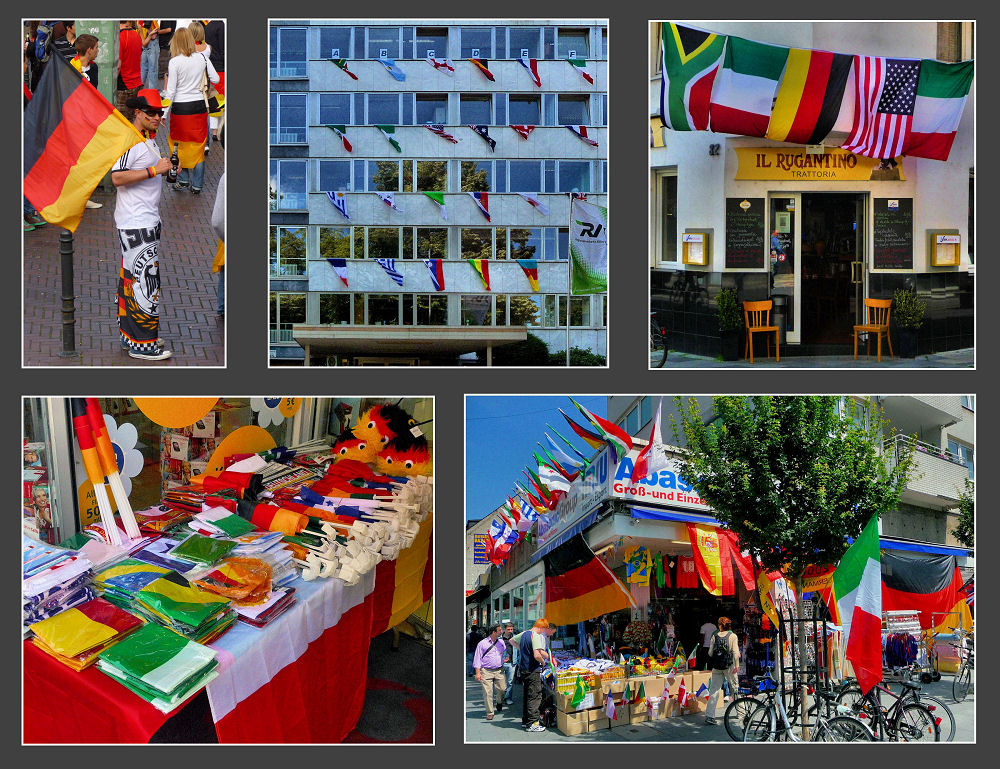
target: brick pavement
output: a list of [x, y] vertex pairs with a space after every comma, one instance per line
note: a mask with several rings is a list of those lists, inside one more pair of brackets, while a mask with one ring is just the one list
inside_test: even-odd
[[[87, 209], [74, 237], [74, 256], [77, 356], [64, 359], [58, 355], [62, 348], [61, 283], [58, 228], [48, 225], [24, 234], [24, 327], [23, 358], [25, 366], [221, 366], [225, 364], [225, 322], [215, 314], [217, 274], [210, 272], [217, 240], [210, 226], [217, 184], [224, 166], [224, 152], [216, 141], [206, 159], [205, 187], [200, 195], [164, 188], [160, 205], [162, 228], [160, 267], [162, 299], [160, 309], [160, 333], [174, 357], [162, 362], [134, 360], [121, 350], [116, 320], [116, 290], [121, 257], [114, 222], [115, 192], [108, 178], [106, 190], [96, 189], [91, 199], [104, 204], [101, 209]], [[166, 127], [162, 128], [159, 140], [161, 154], [167, 155]]]

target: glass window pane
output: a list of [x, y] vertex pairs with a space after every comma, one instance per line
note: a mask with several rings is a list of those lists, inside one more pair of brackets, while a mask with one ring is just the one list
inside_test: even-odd
[[661, 259], [665, 261], [677, 261], [677, 177], [674, 173], [662, 177], [660, 185], [661, 208], [660, 212], [661, 218], [661, 246], [662, 250]]
[[569, 233], [568, 228], [559, 228], [558, 233], [558, 259], [564, 261], [568, 260], [569, 246]]
[[282, 327], [290, 325], [293, 323], [304, 323], [306, 319], [305, 309], [306, 299], [306, 294], [292, 294], [284, 293], [279, 295], [279, 323]]
[[556, 114], [555, 104], [557, 95], [553, 93], [545, 93], [543, 97], [542, 124], [550, 126], [559, 124], [555, 121]]
[[556, 319], [556, 313], [559, 299], [561, 298], [554, 295], [545, 295], [543, 298], [543, 316], [542, 325], [545, 327], [555, 327], [559, 324]]
[[585, 29], [572, 29], [560, 28], [558, 31], [558, 58], [590, 58], [589, 47], [589, 30]]
[[645, 425], [651, 421], [652, 417], [652, 397], [646, 396], [642, 398], [640, 405], [640, 425]]
[[280, 28], [271, 26], [269, 30], [269, 55], [270, 77], [278, 77], [280, 74], [278, 45]]
[[278, 100], [279, 94], [271, 92], [269, 96], [269, 137], [271, 145], [279, 142], [278, 133], [278, 119], [279, 115]]
[[488, 228], [480, 229], [463, 228], [461, 231], [461, 257], [468, 259], [473, 258], [477, 259], [486, 258], [492, 258], [492, 230]]
[[268, 188], [269, 206], [270, 210], [276, 210], [278, 207], [278, 161], [273, 159], [269, 161], [269, 173]]
[[294, 275], [303, 275], [306, 271], [306, 231], [304, 227], [291, 228], [287, 227], [278, 227], [279, 247], [279, 269], [277, 274], [285, 276]]
[[344, 58], [351, 58], [352, 54], [350, 49], [351, 33], [351, 27], [345, 26], [343, 27], [321, 27], [319, 35], [320, 42], [319, 47], [319, 58], [325, 59]]
[[608, 31], [606, 27], [601, 29], [601, 59], [608, 59]]
[[417, 228], [417, 259], [447, 259], [447, 237], [448, 231], [446, 227], [436, 228]]
[[306, 209], [306, 163], [303, 159], [295, 161], [280, 161], [278, 169], [278, 207], [284, 209]]
[[512, 228], [510, 232], [511, 246], [511, 259], [541, 259], [542, 228]]
[[399, 228], [368, 228], [368, 258], [399, 258]]
[[350, 294], [331, 293], [319, 295], [319, 323], [326, 324], [347, 325], [350, 321]]
[[391, 93], [368, 93], [368, 105], [367, 124], [372, 125], [380, 124], [387, 125], [396, 125], [400, 123], [399, 112], [399, 94]]
[[540, 28], [534, 27], [519, 27], [513, 26], [508, 28], [508, 58], [515, 59], [523, 57], [532, 58], [539, 58], [540, 44]]
[[413, 94], [409, 93], [404, 93], [401, 100], [402, 110], [402, 114], [400, 122], [401, 125], [413, 125]]
[[404, 160], [402, 163], [402, 192], [413, 192], [413, 162], [410, 160]]
[[503, 93], [494, 94], [494, 125], [506, 126], [508, 124], [507, 117], [507, 94]]
[[473, 96], [462, 94], [460, 104], [460, 123], [467, 125], [472, 124], [483, 124], [488, 125], [492, 124], [492, 98], [488, 95], [483, 96], [479, 95]]
[[463, 326], [478, 326], [491, 325], [492, 296], [488, 295], [461, 295], [461, 321]]
[[557, 236], [558, 232], [557, 228], [544, 228], [543, 232], [544, 242], [544, 253], [543, 258], [546, 260], [557, 260]]
[[437, 191], [446, 192], [448, 188], [447, 171], [447, 161], [417, 161], [417, 191], [421, 192], [426, 191]]
[[492, 43], [492, 29], [488, 27], [462, 27], [461, 32], [461, 58], [493, 58]]
[[413, 303], [414, 295], [410, 294], [402, 294], [402, 325], [414, 325], [414, 308]]
[[319, 122], [323, 125], [352, 125], [350, 93], [320, 93], [319, 98]]
[[399, 48], [399, 27], [367, 27], [367, 59], [377, 59], [384, 55], [392, 59], [401, 58]]
[[543, 166], [543, 192], [557, 192], [555, 170], [556, 165], [554, 160], [545, 160]]
[[558, 123], [561, 125], [591, 125], [590, 120], [589, 97], [560, 95], [558, 98]]
[[400, 325], [399, 294], [368, 294], [368, 311], [369, 325]]
[[586, 193], [591, 191], [590, 182], [590, 163], [586, 161], [559, 161], [559, 192], [581, 192]]
[[491, 189], [492, 161], [461, 161], [461, 190], [465, 192], [489, 192]]
[[555, 59], [555, 27], [545, 27], [543, 30], [544, 41], [543, 58], [548, 59]]
[[306, 73], [306, 30], [302, 28], [281, 28], [278, 35], [279, 64], [277, 76], [282, 77], [304, 77]]
[[509, 175], [508, 188], [510, 192], [540, 192], [542, 188], [541, 179], [541, 161], [509, 161]]
[[417, 295], [417, 325], [423, 325], [440, 326], [447, 325], [447, 297], [435, 295]]
[[278, 274], [278, 245], [277, 226], [269, 226], [269, 274], [273, 276]]
[[399, 190], [399, 161], [391, 160], [389, 161], [368, 161], [368, 170], [367, 187], [368, 191], [390, 191], [394, 192]]
[[496, 228], [495, 233], [496, 242], [495, 244], [494, 259], [507, 259], [507, 232], [506, 228]]
[[413, 227], [404, 227], [402, 230], [402, 239], [401, 243], [402, 247], [402, 259], [413, 259]]
[[[365, 294], [356, 293], [352, 295], [353, 311], [354, 325], [366, 325], [365, 308]], [[356, 228], [360, 230], [361, 228]]]
[[320, 227], [319, 232], [319, 250], [321, 258], [339, 258], [346, 259], [351, 258], [351, 227]]
[[277, 143], [302, 143], [306, 141], [306, 94], [280, 94], [278, 100]]
[[625, 428], [629, 435], [635, 435], [638, 431], [639, 424], [638, 423], [638, 408], [633, 408], [628, 414], [626, 418]]
[[[418, 27], [416, 31], [416, 58], [421, 59], [426, 58], [432, 50], [435, 58], [442, 59], [447, 56], [448, 48], [448, 28], [436, 28]], [[436, 119], [434, 122], [443, 122]]]
[[542, 295], [513, 295], [509, 297], [510, 325], [515, 326], [532, 326], [536, 327], [541, 325], [542, 311]]
[[416, 124], [421, 125], [427, 123], [448, 124], [447, 111], [448, 102], [446, 94], [416, 94]]
[[360, 259], [365, 257], [365, 227], [354, 227], [354, 243], [353, 258]]
[[495, 325], [500, 326], [504, 326], [508, 325], [507, 316], [507, 296], [498, 294], [499, 295], [495, 295], [495, 311], [494, 315], [495, 319]]
[[539, 125], [541, 121], [541, 99], [539, 95], [524, 95], [510, 94], [508, 99], [509, 123], [516, 125]]
[[319, 161], [319, 192], [332, 191], [347, 191], [352, 190], [350, 160], [335, 160], [333, 161]]
[[581, 326], [586, 327], [591, 325], [590, 318], [590, 296], [583, 297], [571, 297], [571, 326]]

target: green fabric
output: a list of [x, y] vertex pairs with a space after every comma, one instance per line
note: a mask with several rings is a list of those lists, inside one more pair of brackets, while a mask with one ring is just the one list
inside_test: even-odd
[[586, 696], [586, 688], [583, 683], [580, 675], [578, 675], [576, 679], [573, 696], [571, 700], [571, 706], [575, 708], [579, 706]]
[[227, 540], [221, 540], [194, 534], [172, 550], [169, 555], [189, 561], [211, 565], [226, 557], [238, 544]]
[[99, 659], [104, 661], [131, 677], [140, 678], [155, 670], [182, 652], [192, 642], [158, 625], [150, 623], [145, 625], [99, 655]]
[[211, 524], [223, 530], [228, 537], [238, 537], [257, 529], [251, 522], [237, 515], [230, 515], [213, 521], [212, 520]]

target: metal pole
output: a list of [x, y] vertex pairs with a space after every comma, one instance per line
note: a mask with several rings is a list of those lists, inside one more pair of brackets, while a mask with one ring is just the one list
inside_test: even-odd
[[61, 357], [69, 357], [78, 355], [75, 349], [75, 314], [74, 293], [73, 234], [67, 230], [62, 230], [60, 234], [60, 252], [62, 287], [62, 332], [63, 348], [59, 355]]
[[571, 193], [570, 218], [568, 232], [569, 238], [567, 260], [567, 284], [566, 327], [566, 366], [570, 367], [570, 307], [572, 284], [572, 257], [571, 252], [572, 248], [573, 216], [573, 209], [575, 202], [575, 194]]

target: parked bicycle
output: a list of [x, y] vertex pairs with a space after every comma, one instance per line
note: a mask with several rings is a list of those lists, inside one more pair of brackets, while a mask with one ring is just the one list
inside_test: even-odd
[[[900, 683], [902, 689], [899, 696], [882, 684], [877, 684], [866, 694], [861, 694], [860, 688], [852, 686], [836, 697], [837, 701], [860, 719], [870, 720], [875, 739], [906, 742], [925, 740], [941, 741], [940, 717], [918, 698], [919, 685], [905, 681]], [[883, 706], [881, 698], [883, 693], [893, 699], [893, 703], [887, 708]]]
[[[866, 724], [852, 714], [847, 706], [840, 706], [837, 716], [826, 716], [818, 705], [811, 707], [808, 712], [813, 719], [810, 723], [799, 723], [799, 708], [797, 690], [803, 686], [809, 686], [810, 693], [832, 704], [836, 701], [836, 694], [828, 691], [812, 689], [808, 682], [792, 681], [793, 690], [781, 696], [776, 686], [766, 692], [766, 698], [760, 702], [747, 718], [743, 736], [745, 742], [781, 741], [802, 742], [807, 740], [797, 734], [797, 730], [808, 735], [808, 741], [826, 742], [869, 742], [875, 739], [873, 732]], [[786, 708], [784, 700], [790, 695], [790, 706]], [[768, 678], [775, 683], [773, 677], [757, 677]]]
[[957, 648], [961, 660], [953, 682], [953, 697], [956, 702], [962, 702], [973, 688], [974, 666], [974, 638], [973, 631], [969, 631], [963, 634], [962, 644], [950, 644]]
[[[953, 741], [956, 733], [956, 723], [954, 715], [949, 707], [943, 700], [923, 692], [920, 687], [909, 684], [901, 688], [901, 695], [926, 706], [929, 711], [936, 717], [941, 734], [941, 741]], [[846, 678], [841, 686], [836, 689], [839, 703], [847, 705], [853, 708], [864, 697], [855, 678]]]

